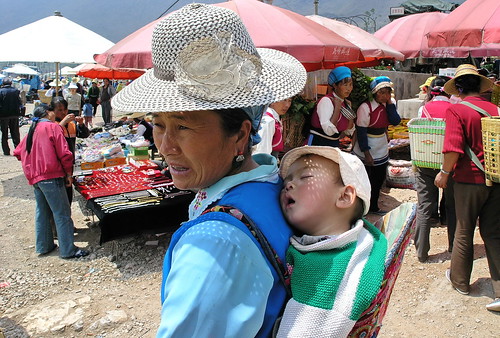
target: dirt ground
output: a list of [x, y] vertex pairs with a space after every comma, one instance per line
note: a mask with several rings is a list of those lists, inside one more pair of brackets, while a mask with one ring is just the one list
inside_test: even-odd
[[[34, 251], [34, 216], [35, 204], [32, 188], [28, 186], [19, 163], [14, 157], [0, 155], [0, 326], [7, 337], [154, 337], [159, 321], [160, 307], [159, 294], [162, 261], [171, 233], [176, 229], [166, 229], [163, 235], [139, 235], [109, 242], [99, 245], [99, 228], [92, 218], [84, 215], [76, 201], [72, 204], [74, 222], [77, 229], [75, 239], [77, 245], [90, 249], [92, 254], [85, 258], [73, 260], [61, 260], [55, 252], [41, 258]], [[483, 245], [478, 232], [475, 237], [475, 259], [472, 277], [472, 291], [468, 297], [455, 292], [445, 278], [444, 273], [449, 264], [450, 255], [447, 251], [446, 227], [432, 228], [430, 262], [425, 264], [419, 263], [412, 245], [407, 249], [400, 274], [395, 286], [379, 337], [498, 337], [500, 314], [486, 311], [485, 305], [491, 301], [493, 294]], [[416, 193], [412, 190], [383, 188], [381, 207], [387, 210], [407, 201], [416, 202]]]

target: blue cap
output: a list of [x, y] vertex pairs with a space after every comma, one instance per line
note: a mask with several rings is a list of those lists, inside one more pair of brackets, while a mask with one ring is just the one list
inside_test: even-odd
[[348, 67], [342, 66], [336, 68], [331, 71], [328, 77], [328, 84], [331, 86], [336, 83], [346, 78], [352, 77], [352, 75], [351, 71]]
[[386, 76], [377, 76], [370, 84], [370, 88], [372, 92], [373, 93], [374, 93], [383, 88], [388, 87], [392, 89], [392, 82], [390, 78]]

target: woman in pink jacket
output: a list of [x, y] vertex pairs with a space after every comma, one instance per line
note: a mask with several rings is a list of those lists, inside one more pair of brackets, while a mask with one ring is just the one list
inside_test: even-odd
[[65, 188], [66, 184], [71, 184], [73, 164], [73, 156], [69, 148], [61, 127], [55, 123], [55, 117], [54, 112], [49, 110], [45, 104], [35, 108], [33, 122], [27, 135], [15, 149], [14, 154], [22, 163], [23, 170], [29, 184], [33, 185], [36, 203], [35, 228], [36, 252], [43, 255], [51, 252], [58, 247], [54, 244], [51, 222], [53, 216], [56, 227], [60, 249], [59, 253], [61, 258], [77, 258], [89, 255], [88, 251], [79, 248], [74, 245], [74, 226], [71, 216], [71, 210]]

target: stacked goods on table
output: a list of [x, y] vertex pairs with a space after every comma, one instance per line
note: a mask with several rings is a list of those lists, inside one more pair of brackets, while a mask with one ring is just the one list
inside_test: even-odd
[[418, 167], [439, 169], [443, 162], [443, 157], [442, 150], [444, 141], [445, 123], [444, 119], [413, 118], [408, 124], [410, 140], [410, 144], [411, 158], [414, 165]]
[[149, 141], [148, 141], [143, 138], [139, 138], [139, 139], [133, 142], [128, 143], [127, 146], [128, 153], [127, 157], [129, 160], [145, 160], [149, 159], [149, 148], [150, 144]]
[[484, 155], [484, 165], [486, 181], [486, 185], [491, 186], [493, 181], [495, 183], [500, 183], [500, 117], [487, 117], [481, 119], [483, 143]]
[[407, 125], [409, 121], [409, 119], [401, 119], [401, 123], [399, 125], [395, 126], [389, 126], [388, 129], [388, 135], [389, 139], [407, 139], [409, 138], [408, 131], [408, 127]]
[[127, 154], [136, 159], [149, 159], [148, 152], [149, 142], [144, 139], [144, 137], [131, 134], [129, 126], [121, 126], [104, 132], [96, 133], [85, 139], [77, 139], [77, 150], [75, 158], [75, 164], [79, 165], [82, 170], [91, 170], [125, 164], [127, 163]]

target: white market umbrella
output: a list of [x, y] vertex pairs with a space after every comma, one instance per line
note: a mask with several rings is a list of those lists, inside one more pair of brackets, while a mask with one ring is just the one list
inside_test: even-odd
[[71, 75], [75, 75], [76, 73], [76, 72], [72, 67], [66, 66], [62, 68], [61, 67], [60, 74], [64, 76]]
[[26, 65], [22, 64], [18, 63], [20, 64], [15, 64], [14, 66], [4, 69], [3, 72], [8, 74], [27, 75], [39, 75], [39, 73]]
[[[88, 29], [73, 22], [63, 17], [59, 12], [55, 12], [55, 15], [42, 19], [0, 35], [0, 43], [1, 49], [0, 58], [0, 62], [24, 61], [29, 62], [52, 62], [56, 63], [56, 82], [59, 63], [94, 63], [93, 55], [104, 52], [113, 46], [114, 43]], [[47, 30], [56, 27], [57, 33], [51, 34]], [[33, 36], [39, 37], [33, 40]]]

